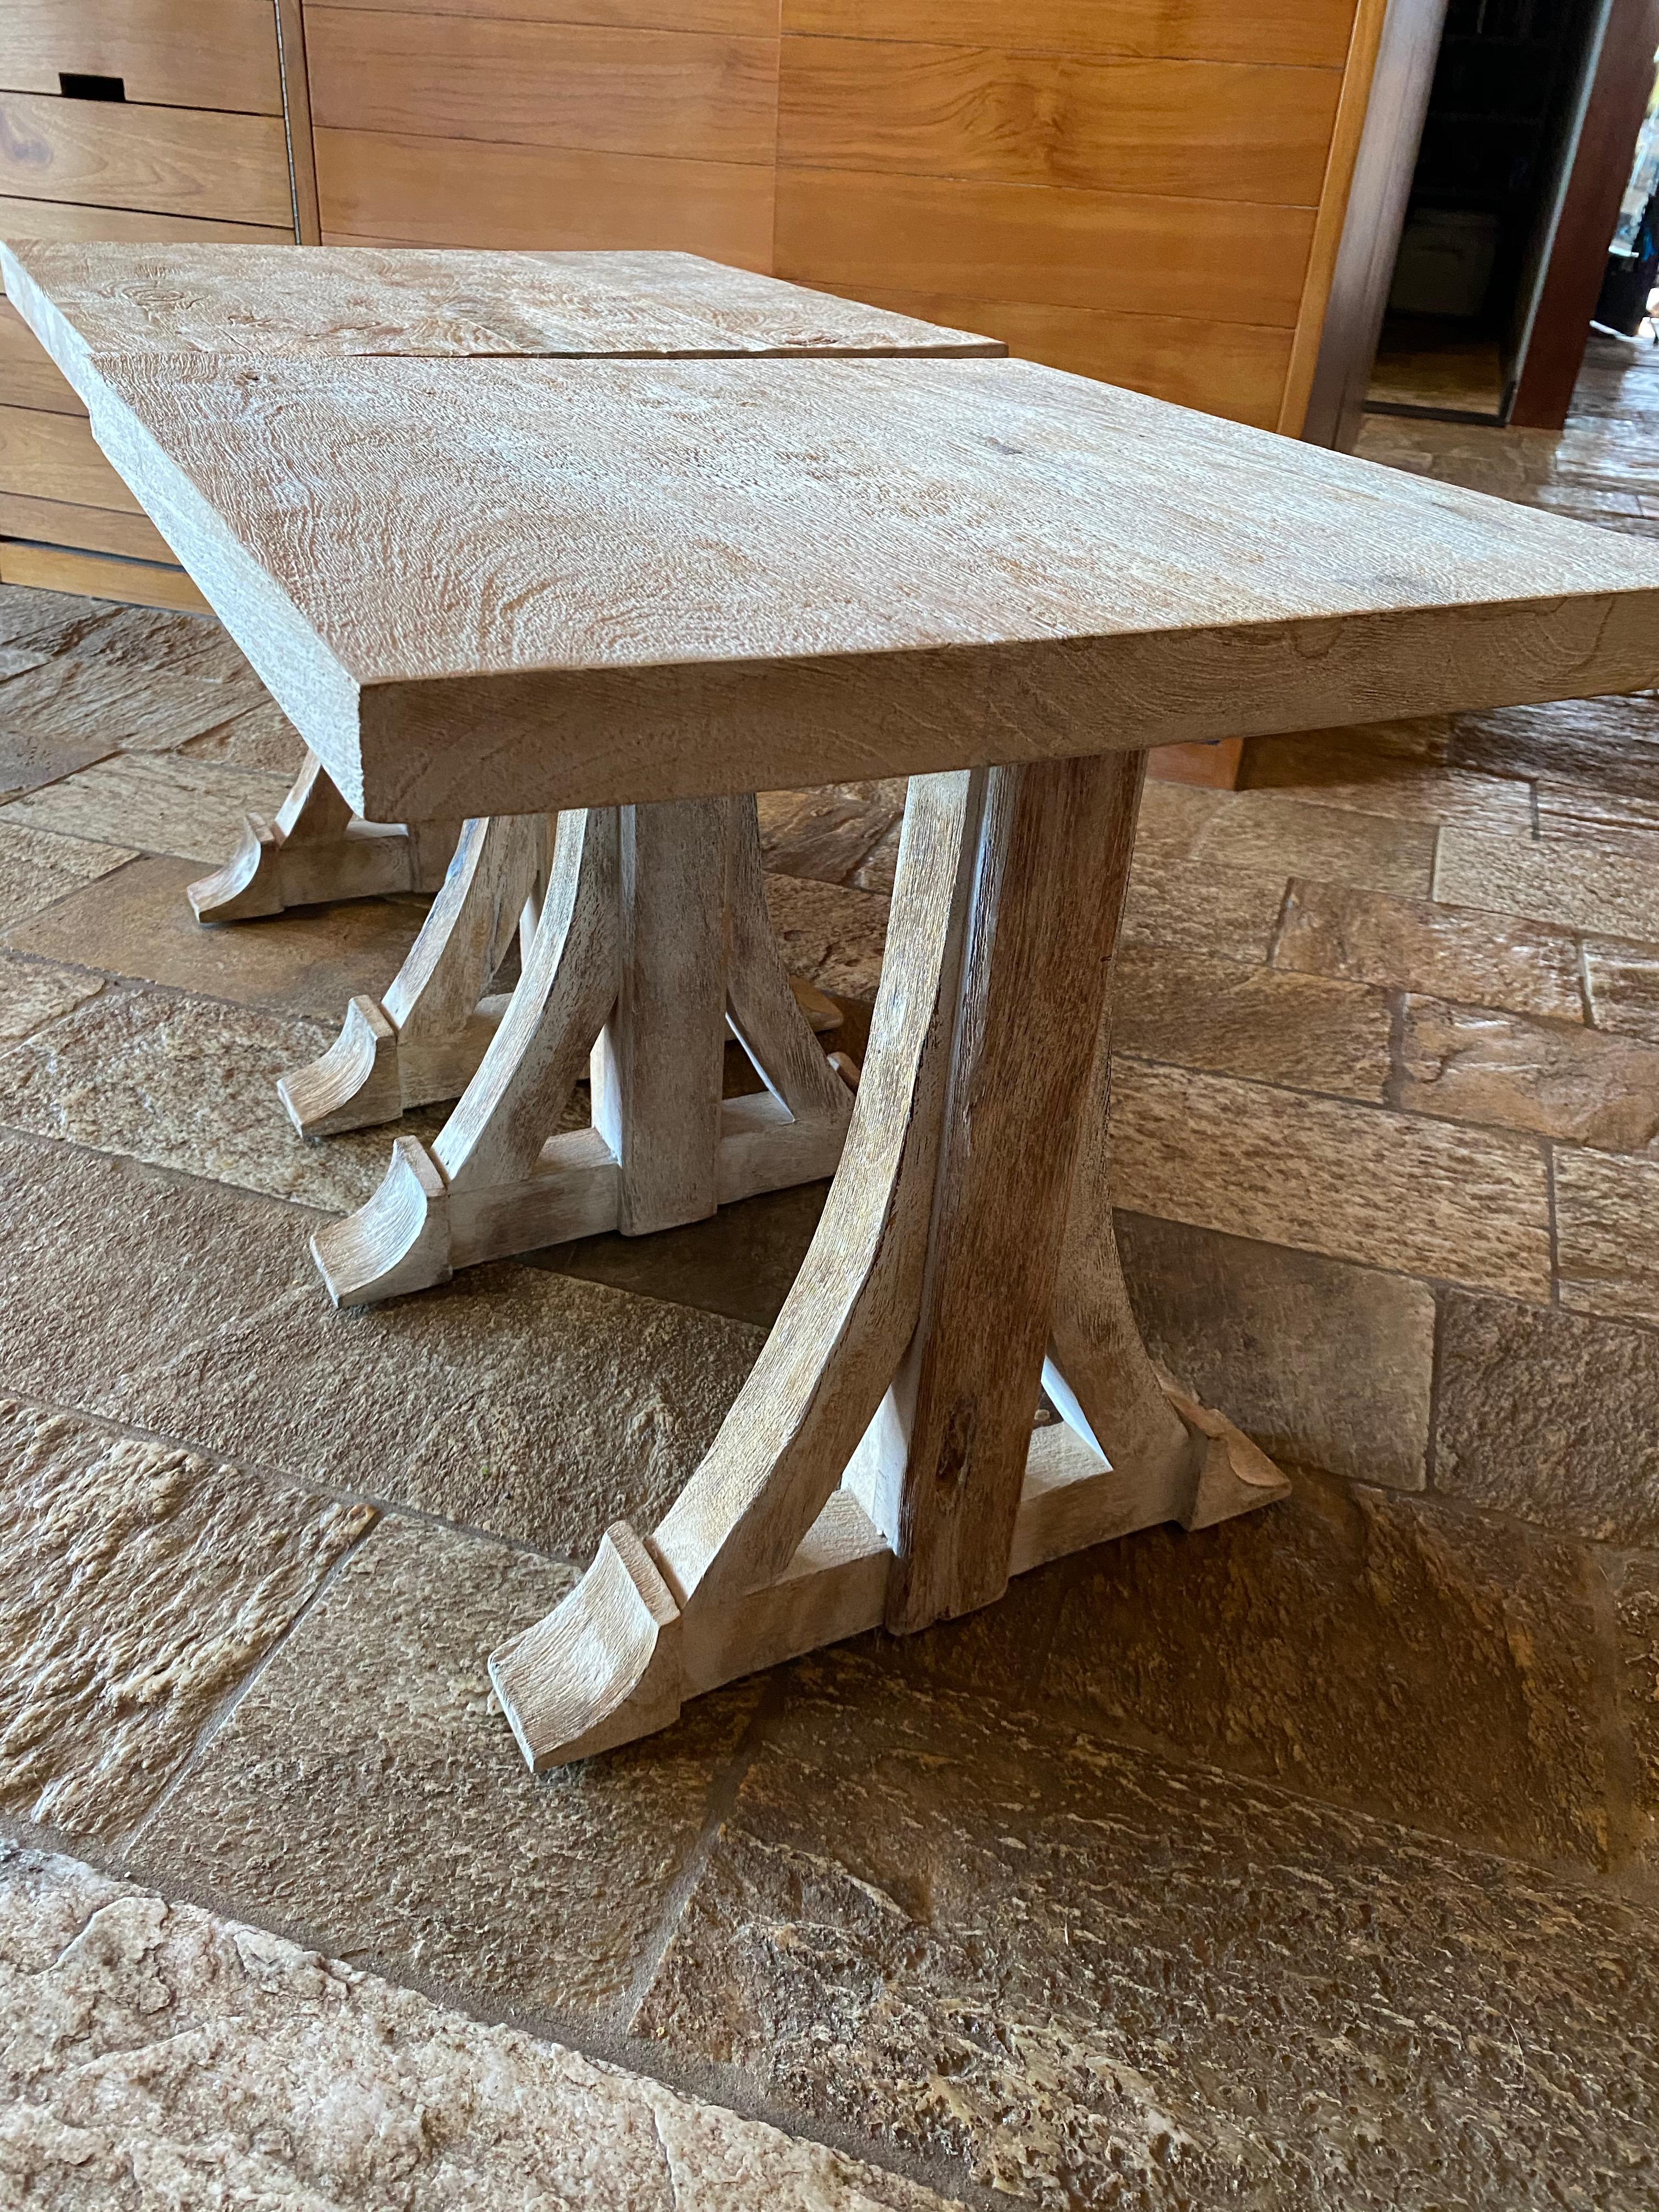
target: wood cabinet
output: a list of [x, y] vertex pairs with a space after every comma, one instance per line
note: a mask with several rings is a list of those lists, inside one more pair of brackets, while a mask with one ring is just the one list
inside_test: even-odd
[[[0, 237], [293, 241], [295, 221], [275, 0], [7, 0], [0, 15]], [[10, 308], [0, 301], [0, 579], [163, 605], [202, 604], [167, 546], [96, 447], [81, 404]]]

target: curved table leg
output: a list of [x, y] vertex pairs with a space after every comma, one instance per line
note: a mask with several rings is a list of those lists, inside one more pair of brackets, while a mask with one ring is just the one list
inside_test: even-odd
[[[525, 1754], [536, 1769], [585, 1756], [666, 1725], [687, 1695], [881, 1622], [906, 1632], [994, 1601], [1013, 1572], [1156, 1521], [1217, 1519], [1285, 1494], [1283, 1477], [1226, 1423], [1170, 1393], [1146, 1358], [1121, 1289], [1101, 1169], [1109, 1068], [1106, 1000], [1141, 772], [1138, 758], [1110, 757], [914, 780], [907, 811], [884, 975], [847, 1150], [819, 1229], [768, 1344], [688, 1486], [651, 1537], [616, 1523], [584, 1580], [552, 1613], [491, 1656], [490, 1674]], [[1032, 1432], [1040, 1382], [1054, 1378], [1065, 1421]], [[1232, 1486], [1224, 1498], [1206, 1480], [1218, 1443]]]
[[[398, 1139], [386, 1181], [362, 1208], [313, 1238], [313, 1253], [337, 1304], [368, 1304], [442, 1281], [456, 1267], [612, 1229], [637, 1235], [706, 1217], [722, 1203], [832, 1173], [853, 1109], [846, 1089], [824, 1060], [780, 961], [765, 915], [753, 799], [574, 811], [559, 817], [547, 887], [520, 979], [450, 1120], [429, 1152], [411, 1138]], [[729, 1021], [768, 1085], [752, 1097], [723, 1099], [723, 1053]], [[559, 1131], [583, 1068], [592, 1076], [592, 1125]]]
[[302, 1135], [315, 1137], [392, 1121], [413, 1106], [459, 1097], [477, 1070], [507, 1004], [507, 995], [484, 995], [524, 919], [533, 927], [533, 907], [546, 883], [553, 824], [550, 817], [480, 817], [465, 823], [441, 890], [405, 961], [380, 1002], [363, 995], [350, 1000], [341, 1036], [319, 1059], [282, 1079], [277, 1087], [290, 1119]]
[[437, 890], [461, 826], [456, 822], [400, 824], [373, 823], [356, 818], [313, 753], [310, 752], [272, 822], [248, 814], [237, 849], [218, 870], [187, 886], [187, 896], [199, 921], [215, 923], [272, 916], [293, 907], [375, 896]]

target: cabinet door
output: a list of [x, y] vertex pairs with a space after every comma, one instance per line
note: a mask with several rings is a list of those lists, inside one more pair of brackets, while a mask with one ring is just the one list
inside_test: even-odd
[[3, 37], [0, 37], [0, 90], [58, 94], [64, 76], [102, 80], [103, 97], [133, 102], [279, 116], [283, 106], [273, 0], [5, 0]]

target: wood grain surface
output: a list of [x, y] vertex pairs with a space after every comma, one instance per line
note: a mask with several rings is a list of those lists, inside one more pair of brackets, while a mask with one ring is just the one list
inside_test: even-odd
[[0, 85], [9, 90], [58, 94], [60, 71], [120, 77], [127, 101], [280, 115], [282, 106], [272, 0], [6, 0], [0, 45]]
[[1254, 206], [1194, 198], [892, 174], [870, 171], [781, 169], [777, 178], [775, 268], [789, 279], [859, 292], [872, 288], [943, 292], [1131, 313], [1167, 313], [1174, 301], [1199, 302], [1218, 320], [1291, 325], [1296, 319], [1315, 215], [1308, 208]]
[[[504, 19], [558, 24], [586, 24], [623, 27], [653, 27], [741, 35], [776, 35], [778, 25], [778, 0], [444, 0], [444, 14], [478, 20]], [[411, 0], [350, 0], [359, 13], [407, 13]]]
[[49, 498], [0, 492], [0, 536], [28, 539], [55, 546], [73, 548], [170, 564], [174, 562], [173, 553], [149, 519], [142, 514]]
[[531, 22], [424, 11], [370, 11], [314, 5], [306, 8], [306, 46], [313, 118], [322, 126], [723, 162], [771, 165], [776, 121], [779, 40], [673, 29]]
[[55, 412], [85, 415], [85, 407], [9, 302], [0, 300], [0, 404], [41, 409]]
[[1246, 10], [1222, 0], [1115, 0], [1109, 9], [1097, 0], [1031, 0], [1015, 12], [1001, 0], [782, 0], [784, 32], [896, 42], [911, 40], [1049, 52], [1106, 53], [1340, 67], [1346, 52], [1353, 0], [1257, 0]]
[[1626, 538], [1012, 361], [166, 361], [132, 356], [105, 364], [88, 394], [97, 436], [359, 810], [390, 820], [775, 787], [997, 759], [1033, 758], [1639, 687], [1659, 676], [1659, 553]]
[[0, 194], [52, 201], [71, 201], [271, 226], [291, 234], [292, 215], [285, 137], [281, 118], [6, 93], [0, 95]]
[[69, 202], [30, 199], [0, 194], [0, 237], [14, 241], [210, 241], [222, 245], [242, 243], [293, 244], [292, 224], [251, 224], [141, 210], [103, 208]]
[[[1000, 353], [1000, 342], [804, 289], [693, 256], [672, 252], [531, 253], [367, 248], [248, 248], [228, 253], [215, 246], [168, 246], [152, 252], [91, 245], [27, 246], [16, 259], [54, 315], [55, 344], [78, 363], [96, 354], [508, 356], [694, 356], [743, 353]], [[38, 345], [14, 310], [0, 310], [0, 368]]]
[[528, 249], [666, 248], [702, 253], [761, 271], [772, 268], [775, 182], [772, 167], [403, 134], [319, 127], [314, 136], [324, 241], [341, 236], [392, 239], [413, 244]]
[[182, 568], [7, 539], [0, 541], [0, 582], [88, 596], [140, 605], [175, 608], [198, 612], [207, 611], [207, 603]]
[[99, 450], [86, 418], [65, 413], [0, 404], [0, 491], [93, 507], [137, 511], [141, 503]]
[[781, 166], [824, 167], [1311, 206], [1318, 202], [1341, 76], [1340, 70], [1043, 52], [953, 45], [792, 36], [781, 42], [777, 156]]

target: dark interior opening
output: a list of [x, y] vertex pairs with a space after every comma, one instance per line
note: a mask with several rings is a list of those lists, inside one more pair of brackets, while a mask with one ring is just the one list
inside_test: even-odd
[[114, 101], [125, 101], [125, 80], [119, 76], [71, 72], [59, 72], [60, 91], [64, 97], [84, 100]]

